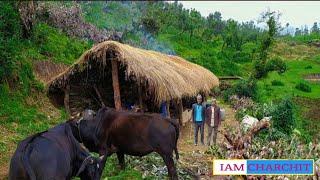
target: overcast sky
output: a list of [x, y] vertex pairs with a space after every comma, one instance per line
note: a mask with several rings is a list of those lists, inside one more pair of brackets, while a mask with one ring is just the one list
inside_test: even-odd
[[257, 20], [262, 12], [270, 8], [271, 11], [280, 11], [282, 14], [280, 21], [283, 26], [289, 21], [290, 26], [296, 27], [300, 27], [305, 25], [312, 26], [314, 22], [320, 23], [320, 1], [309, 1], [305, 2], [301, 1], [179, 1], [186, 9], [194, 8], [201, 12], [202, 16], [206, 16], [210, 13], [217, 11], [221, 12], [223, 19], [227, 19], [231, 18], [238, 21], [242, 21]]

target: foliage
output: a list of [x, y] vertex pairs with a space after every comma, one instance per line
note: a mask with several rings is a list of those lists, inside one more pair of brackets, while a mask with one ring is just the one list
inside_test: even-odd
[[[259, 101], [263, 102], [267, 102], [273, 100], [280, 99], [286, 95], [290, 95], [310, 98], [315, 99], [319, 98], [320, 90], [320, 84], [315, 82], [309, 82], [309, 83], [304, 80], [304, 77], [309, 74], [314, 74], [319, 72], [320, 65], [315, 62], [304, 60], [294, 60], [292, 61], [286, 61], [287, 67], [287, 71], [280, 75], [276, 72], [270, 72], [266, 78], [260, 79], [257, 83], [257, 93], [259, 97]], [[297, 82], [305, 82], [311, 87], [312, 91], [310, 92], [306, 92], [296, 89]], [[281, 80], [284, 85], [282, 86], [271, 86], [271, 82], [275, 80]], [[312, 69], [305, 68], [312, 66]]]
[[295, 88], [304, 92], [311, 92], [311, 88], [309, 84], [306, 82], [302, 82], [304, 81], [300, 82], [295, 86]]
[[241, 97], [250, 97], [254, 99], [257, 98], [257, 91], [256, 80], [253, 78], [251, 78], [247, 80], [242, 80], [235, 84], [234, 88], [234, 93]]
[[254, 77], [259, 79], [266, 76], [268, 72], [268, 70], [266, 66], [269, 51], [274, 42], [275, 36], [279, 28], [278, 22], [280, 15], [273, 11], [273, 12], [268, 11], [264, 13], [263, 12], [261, 19], [261, 21], [265, 22], [268, 26], [268, 32], [263, 36], [260, 47], [259, 52], [259, 59], [255, 61], [255, 66], [254, 64], [255, 70]]
[[291, 99], [289, 98], [285, 98], [280, 102], [272, 113], [272, 123], [273, 127], [287, 134], [291, 134], [295, 126], [294, 109], [294, 105]]
[[274, 57], [267, 61], [266, 66], [266, 71], [268, 72], [272, 71], [276, 71], [280, 74], [284, 73], [286, 71], [287, 67], [285, 61], [283, 60], [279, 57]]
[[284, 86], [284, 83], [282, 81], [278, 80], [272, 80], [271, 83], [272, 86]]
[[70, 65], [77, 59], [78, 59], [85, 50], [89, 49], [90, 45], [88, 42], [79, 40], [74, 38], [70, 38], [60, 31], [43, 23], [38, 23], [34, 29], [34, 34], [32, 38], [34, 45], [38, 48], [40, 53], [48, 58], [52, 58], [53, 61]]
[[277, 107], [279, 105], [272, 103], [274, 102], [270, 102], [268, 103], [254, 103], [253, 105], [246, 107], [239, 108], [236, 113], [236, 119], [241, 120], [245, 115], [249, 115], [258, 119], [259, 120], [260, 120], [265, 117], [273, 117], [274, 114], [273, 113]]
[[19, 15], [17, 10], [14, 5], [14, 2], [1, 2], [0, 5], [0, 61], [0, 76], [1, 78], [0, 83], [3, 83], [4, 80], [7, 79], [12, 76], [15, 76], [13, 79], [17, 79], [16, 76], [16, 73], [18, 69], [17, 63], [17, 59], [15, 59], [13, 55], [17, 53], [17, 48], [16, 46], [19, 42], [21, 34], [21, 26], [19, 22]]

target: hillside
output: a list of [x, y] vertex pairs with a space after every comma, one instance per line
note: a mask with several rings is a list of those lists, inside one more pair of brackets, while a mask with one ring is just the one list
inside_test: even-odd
[[[47, 2], [39, 3], [40, 8], [30, 36], [26, 38], [23, 34], [23, 27], [15, 2], [0, 2], [0, 72], [0, 179], [7, 176], [10, 157], [15, 149], [18, 142], [33, 133], [42, 131], [68, 119], [68, 115], [64, 109], [55, 109], [46, 95], [46, 82], [77, 60], [83, 52], [89, 49], [93, 44], [113, 36], [120, 37], [123, 42], [133, 46], [177, 55], [208, 69], [218, 76], [241, 76], [245, 82], [249, 81], [256, 69], [255, 63], [260, 60], [263, 53], [263, 43], [268, 32], [257, 27], [252, 22], [242, 23], [231, 20], [223, 20], [222, 15], [217, 12], [205, 19], [197, 10], [185, 10], [181, 4], [160, 2], [156, 3], [146, 3], [138, 2]], [[265, 76], [256, 79], [255, 94], [250, 97], [258, 105], [281, 102], [286, 97], [291, 97], [294, 105], [293, 111], [295, 122], [286, 136], [290, 137], [291, 131], [296, 130], [300, 133], [300, 140], [307, 143], [311, 142], [318, 143], [320, 126], [319, 112], [320, 94], [320, 49], [314, 42], [320, 42], [320, 34], [293, 36], [274, 36], [274, 43], [266, 51], [267, 56], [266, 60], [273, 68]], [[129, 159], [129, 167], [125, 170], [120, 172], [116, 169], [117, 161], [113, 156], [108, 162], [104, 176], [111, 179], [124, 178], [140, 179], [144, 177], [152, 179], [152, 175], [145, 176], [133, 167], [140, 159]], [[237, 87], [237, 82], [223, 82], [226, 86], [215, 90], [219, 96], [219, 100], [225, 99], [224, 105], [229, 107], [228, 91], [239, 95], [244, 92], [228, 90]], [[70, 17], [68, 23], [61, 20], [62, 14]], [[247, 96], [251, 95], [248, 89], [243, 88]], [[280, 66], [285, 68], [284, 72], [278, 69]], [[229, 117], [234, 122], [233, 114]], [[159, 159], [156, 155], [150, 158]], [[145, 158], [145, 162], [151, 161]]]

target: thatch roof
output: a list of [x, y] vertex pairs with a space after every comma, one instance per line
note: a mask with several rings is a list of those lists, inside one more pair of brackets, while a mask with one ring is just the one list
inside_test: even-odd
[[90, 67], [90, 62], [100, 63], [100, 67], [105, 67], [107, 65], [108, 53], [113, 52], [114, 56], [113, 59], [119, 61], [122, 66], [124, 64], [126, 76], [130, 77], [134, 76], [137, 82], [141, 84], [148, 84], [147, 90], [155, 95], [155, 102], [159, 103], [163, 100], [169, 100], [178, 98], [182, 98], [186, 96], [193, 96], [200, 92], [209, 92], [211, 88], [219, 85], [219, 80], [212, 72], [202, 67], [177, 56], [167, 55], [154, 51], [141, 49], [117, 42], [113, 41], [106, 41], [96, 45], [82, 55], [77, 62], [76, 62], [65, 71], [48, 83], [49, 87], [59, 88], [64, 89], [71, 76], [78, 72], [85, 71], [86, 68]]

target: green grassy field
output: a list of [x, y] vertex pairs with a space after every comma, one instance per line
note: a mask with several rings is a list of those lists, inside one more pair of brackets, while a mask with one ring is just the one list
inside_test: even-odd
[[[258, 80], [259, 95], [260, 101], [265, 102], [269, 100], [278, 99], [289, 95], [305, 97], [315, 99], [320, 97], [320, 82], [309, 82], [304, 80], [304, 76], [309, 74], [316, 73], [320, 73], [320, 63], [313, 61], [302, 60], [300, 61], [298, 60], [286, 61], [288, 67], [287, 71], [282, 74], [278, 74], [277, 72], [273, 72], [269, 73], [267, 77], [259, 81]], [[304, 82], [308, 84], [311, 88], [311, 92], [304, 92], [295, 88], [298, 82]], [[284, 84], [281, 86], [275, 86], [270, 83], [275, 80], [281, 81]]]

